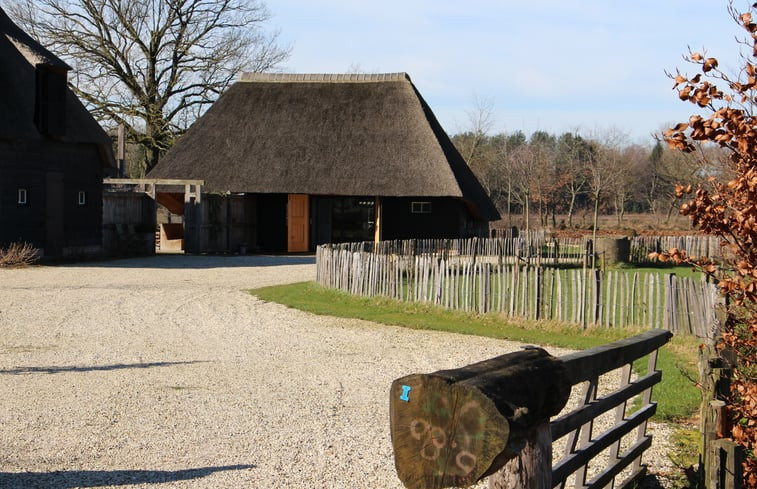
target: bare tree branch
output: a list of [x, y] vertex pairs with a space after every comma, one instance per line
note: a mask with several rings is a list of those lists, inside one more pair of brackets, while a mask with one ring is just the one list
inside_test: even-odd
[[144, 146], [145, 159], [142, 170], [149, 170], [174, 141], [229, 85], [243, 71], [259, 72], [273, 70], [288, 57], [290, 50], [277, 45], [278, 32], [267, 32], [264, 28], [271, 15], [262, 0], [11, 0], [7, 11], [28, 32], [74, 67], [71, 79], [72, 88], [104, 125], [125, 124], [131, 140]]

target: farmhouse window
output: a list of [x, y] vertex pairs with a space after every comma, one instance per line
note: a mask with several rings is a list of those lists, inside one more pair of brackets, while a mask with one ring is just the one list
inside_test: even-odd
[[418, 201], [414, 202], [411, 202], [411, 213], [424, 214], [431, 214], [432, 210], [431, 202], [423, 202]]
[[78, 194], [78, 205], [82, 206], [85, 205], [86, 205], [86, 192], [84, 191], [79, 191]]
[[18, 191], [18, 198], [17, 203], [20, 205], [27, 205], [28, 201], [26, 200], [28, 199], [27, 190], [23, 188], [19, 188]]

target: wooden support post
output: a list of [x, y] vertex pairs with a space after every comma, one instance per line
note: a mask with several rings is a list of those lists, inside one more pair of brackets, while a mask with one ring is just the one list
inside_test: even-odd
[[184, 216], [185, 238], [185, 247], [186, 251], [196, 253], [203, 251], [201, 242], [202, 232], [202, 210], [201, 185], [193, 182], [185, 181], [184, 200], [185, 209]]
[[184, 189], [184, 227], [185, 251], [190, 252], [197, 252], [196, 246], [196, 242], [194, 238], [194, 233], [195, 217], [190, 190], [191, 189], [191, 185], [187, 183]]
[[202, 243], [202, 204], [201, 185], [194, 184], [194, 208], [195, 234], [194, 241], [195, 239], [196, 254], [206, 250]]
[[706, 469], [706, 479], [705, 487], [708, 489], [736, 489], [741, 487], [742, 479], [742, 464], [743, 458], [742, 447], [730, 440], [724, 439], [713, 440], [708, 449], [708, 466]]
[[517, 457], [507, 462], [503, 468], [488, 478], [489, 489], [552, 489], [552, 440], [548, 420], [543, 420], [527, 433], [526, 444]]
[[382, 237], [382, 225], [383, 227], [382, 219], [383, 211], [382, 213], [381, 197], [376, 195], [375, 200], [375, 221], [374, 242], [377, 243], [381, 241]]
[[125, 177], [127, 172], [125, 161], [126, 145], [126, 133], [124, 124], [119, 124], [117, 132], [117, 146], [116, 157], [117, 163], [118, 177], [121, 178]]
[[531, 348], [456, 369], [439, 371], [431, 374], [414, 374], [395, 380], [391, 386], [390, 409], [390, 422], [397, 474], [408, 489], [419, 489], [469, 485], [494, 473], [524, 448], [530, 437], [538, 440], [538, 427], [561, 410], [567, 401], [572, 386], [563, 362], [539, 348]]

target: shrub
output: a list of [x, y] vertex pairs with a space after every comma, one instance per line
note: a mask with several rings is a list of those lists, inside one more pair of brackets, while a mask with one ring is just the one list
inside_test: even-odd
[[21, 267], [31, 265], [39, 259], [39, 250], [28, 243], [24, 242], [15, 242], [10, 244], [7, 248], [0, 248], [0, 267]]
[[706, 111], [705, 116], [695, 115], [664, 132], [665, 139], [672, 148], [685, 152], [695, 152], [704, 144], [716, 145], [727, 157], [725, 173], [710, 175], [708, 184], [697, 187], [678, 185], [675, 191], [678, 197], [688, 196], [691, 200], [681, 207], [681, 214], [688, 216], [696, 227], [707, 234], [719, 237], [723, 248], [728, 252], [722, 263], [715, 264], [711, 260], [690, 258], [683, 250], [673, 249], [659, 257], [680, 262], [694, 263], [718, 279], [719, 287], [728, 300], [727, 316], [718, 346], [724, 365], [731, 368], [730, 391], [723, 395], [731, 415], [732, 429], [730, 433], [724, 433], [744, 448], [744, 487], [757, 487], [757, 322], [757, 208], [755, 201], [757, 190], [757, 118], [752, 109], [757, 96], [757, 25], [754, 21], [753, 11], [757, 11], [757, 3], [746, 12], [738, 12], [731, 3], [728, 9], [734, 19], [747, 33], [741, 44], [749, 49], [742, 52], [743, 69], [740, 74], [733, 76], [720, 70], [717, 59], [694, 51], [686, 58], [700, 70], [693, 78], [679, 72], [672, 76], [680, 99], [690, 102]]

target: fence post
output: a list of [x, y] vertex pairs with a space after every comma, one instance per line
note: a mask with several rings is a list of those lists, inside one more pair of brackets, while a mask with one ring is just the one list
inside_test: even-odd
[[508, 461], [502, 469], [488, 478], [489, 489], [552, 489], [552, 438], [548, 420], [544, 420], [527, 434], [526, 444], [517, 457]]
[[742, 447], [730, 440], [724, 439], [719, 439], [712, 442], [708, 450], [708, 466], [706, 469], [706, 479], [705, 487], [708, 489], [736, 489], [741, 487], [742, 471], [742, 462], [743, 458]]

